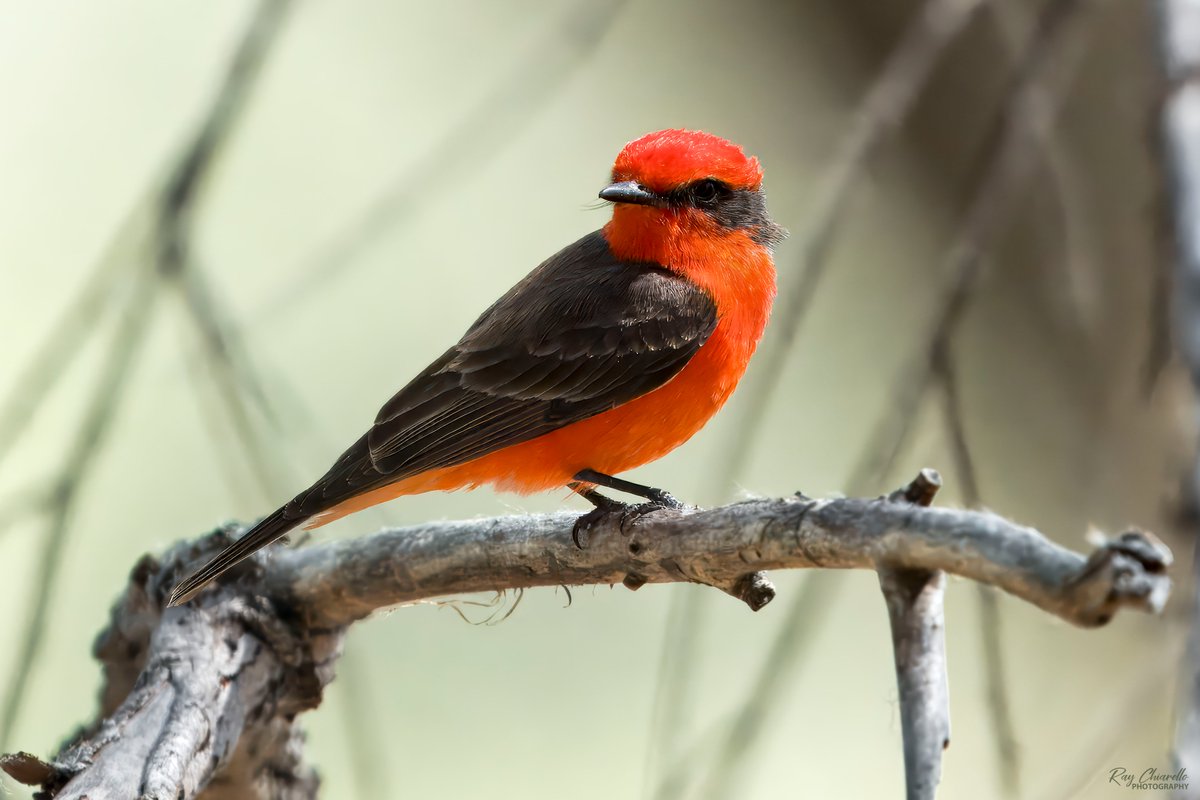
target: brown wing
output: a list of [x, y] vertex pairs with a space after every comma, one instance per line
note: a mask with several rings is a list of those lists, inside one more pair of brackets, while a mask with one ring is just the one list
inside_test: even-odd
[[421, 373], [382, 408], [372, 429], [345, 453], [322, 479], [286, 506], [288, 518], [307, 517], [358, 494], [429, 469], [456, 465], [544, 434], [615, 407], [667, 383], [691, 358], [714, 330], [718, 318], [713, 300], [695, 285], [654, 264], [619, 261], [612, 255], [601, 233], [594, 232], [547, 260], [491, 307], [473, 325], [458, 344]]

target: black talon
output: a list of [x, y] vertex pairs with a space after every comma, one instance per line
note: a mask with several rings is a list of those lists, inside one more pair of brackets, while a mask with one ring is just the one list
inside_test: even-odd
[[572, 483], [568, 487], [595, 506], [592, 510], [578, 518], [573, 526], [572, 538], [577, 548], [582, 549], [586, 545], [581, 542], [581, 534], [586, 534], [591, 527], [605, 518], [612, 513], [625, 511], [628, 505], [612, 499], [591, 488], [583, 489], [578, 483]]
[[611, 512], [607, 510], [597, 507], [588, 512], [577, 519], [573, 526], [572, 535], [572, 540], [578, 549], [584, 549], [586, 543], [581, 541], [581, 534], [585, 536], [592, 526], [599, 522]]

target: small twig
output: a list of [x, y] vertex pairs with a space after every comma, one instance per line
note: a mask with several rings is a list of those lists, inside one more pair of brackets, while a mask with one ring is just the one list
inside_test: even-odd
[[[903, 568], [881, 565], [877, 573], [886, 603], [891, 627], [901, 715], [906, 777], [907, 800], [933, 800], [940, 782], [942, 753], [950, 742], [949, 702], [944, 630], [944, 602], [945, 574], [939, 570]], [[933, 470], [924, 470], [905, 488], [888, 499], [928, 507], [941, 486], [941, 478]]]

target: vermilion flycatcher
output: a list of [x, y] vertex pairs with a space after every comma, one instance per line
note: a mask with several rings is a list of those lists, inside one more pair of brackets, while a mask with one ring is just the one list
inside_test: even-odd
[[545, 261], [488, 309], [456, 344], [383, 405], [371, 429], [348, 449], [320, 480], [264, 519], [173, 590], [171, 605], [187, 602], [210, 580], [304, 522], [311, 528], [400, 495], [492, 485], [502, 490], [529, 493], [566, 485], [603, 510], [620, 505], [596, 492], [597, 485], [641, 496], [657, 505], [679, 505], [667, 492], [612, 477], [667, 454], [695, 434], [726, 401], [743, 374], [763, 332], [776, 291], [772, 249], [785, 233], [766, 213], [759, 162], [731, 142], [703, 132], [664, 129], [628, 143], [614, 163], [611, 182], [598, 196], [614, 205], [612, 221]]

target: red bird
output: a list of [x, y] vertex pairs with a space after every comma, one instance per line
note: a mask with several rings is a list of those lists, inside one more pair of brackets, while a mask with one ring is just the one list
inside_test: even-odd
[[173, 590], [171, 605], [183, 603], [232, 566], [302, 523], [311, 528], [400, 495], [490, 485], [525, 494], [567, 485], [604, 511], [621, 505], [596, 492], [598, 485], [640, 496], [657, 505], [679, 505], [667, 492], [612, 477], [663, 456], [693, 436], [724, 405], [742, 376], [765, 328], [777, 286], [771, 250], [786, 234], [766, 212], [759, 162], [733, 143], [704, 132], [664, 129], [628, 143], [615, 161], [611, 182], [598, 196], [614, 205], [612, 221], [549, 258], [482, 314], [461, 339], [385, 404], [371, 427], [316, 483], [267, 517]]

